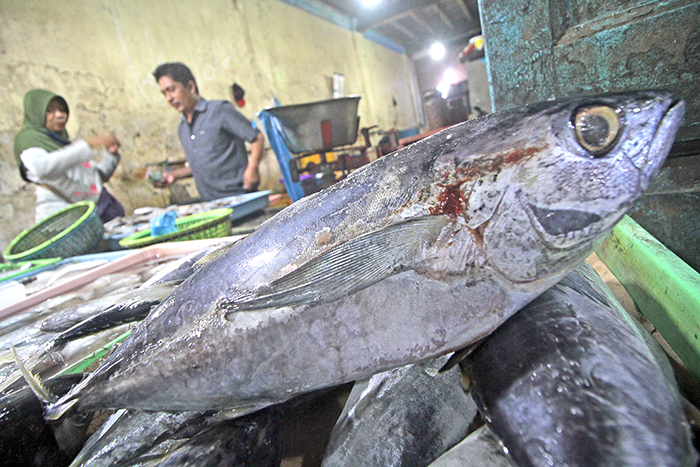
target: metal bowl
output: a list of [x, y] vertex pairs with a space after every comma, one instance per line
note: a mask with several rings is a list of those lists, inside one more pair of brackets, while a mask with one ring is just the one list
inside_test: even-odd
[[350, 96], [346, 97], [330, 99], [315, 102], [266, 108], [265, 110], [277, 118], [280, 123], [284, 140], [290, 151], [295, 153], [316, 152], [326, 151], [336, 147], [353, 144], [357, 138], [359, 122], [358, 107], [360, 96]]

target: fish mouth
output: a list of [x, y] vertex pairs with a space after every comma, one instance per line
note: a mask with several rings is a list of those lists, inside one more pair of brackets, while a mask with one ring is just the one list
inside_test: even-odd
[[[675, 136], [682, 122], [685, 111], [685, 101], [678, 99], [674, 99], [669, 104], [655, 131], [646, 156], [641, 162], [633, 162], [645, 176], [645, 183], [642, 189], [646, 189], [646, 185], [656, 176], [664, 163], [667, 155], [671, 148], [675, 140]], [[674, 135], [674, 137], [665, 137], [665, 135]], [[657, 157], [660, 153], [664, 157]]]
[[595, 213], [584, 211], [568, 209], [562, 210], [547, 208], [541, 208], [532, 204], [528, 203], [529, 209], [541, 233], [545, 234], [545, 237], [553, 240], [562, 239], [576, 240], [589, 237], [594, 233], [594, 228], [601, 222], [602, 217]]

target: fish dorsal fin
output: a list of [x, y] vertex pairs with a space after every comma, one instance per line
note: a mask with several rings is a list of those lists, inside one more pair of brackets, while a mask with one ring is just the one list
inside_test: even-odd
[[441, 216], [427, 216], [397, 223], [368, 233], [336, 246], [309, 261], [293, 271], [271, 282], [262, 294], [221, 300], [218, 305], [227, 311], [226, 315], [239, 311], [285, 306], [302, 303], [315, 303], [331, 301], [364, 288], [414, 265], [421, 249], [436, 238], [447, 221]]

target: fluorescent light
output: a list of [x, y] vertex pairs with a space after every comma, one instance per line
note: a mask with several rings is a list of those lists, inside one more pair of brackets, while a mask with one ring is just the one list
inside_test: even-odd
[[431, 46], [429, 52], [432, 59], [437, 61], [442, 59], [444, 56], [446, 52], [445, 48], [443, 44], [439, 42], [434, 42]]
[[451, 85], [459, 81], [460, 78], [457, 72], [452, 68], [448, 68], [443, 72], [443, 77], [441, 81], [435, 89], [440, 92], [443, 98], [447, 98], [448, 93]]
[[380, 1], [381, 0], [361, 0], [361, 3], [364, 7], [371, 8], [375, 7]]

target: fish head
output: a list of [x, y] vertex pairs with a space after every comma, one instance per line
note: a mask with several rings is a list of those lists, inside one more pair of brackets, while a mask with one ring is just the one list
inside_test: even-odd
[[461, 204], [459, 212], [479, 243], [490, 264], [510, 281], [524, 283], [531, 282], [568, 269], [587, 257], [640, 196], [659, 171], [670, 149], [684, 114], [684, 104], [667, 91], [639, 91], [556, 102], [544, 102], [500, 114], [492, 114], [491, 119], [475, 126], [476, 134], [470, 137], [471, 143], [462, 151], [450, 151], [449, 163], [454, 165]]

